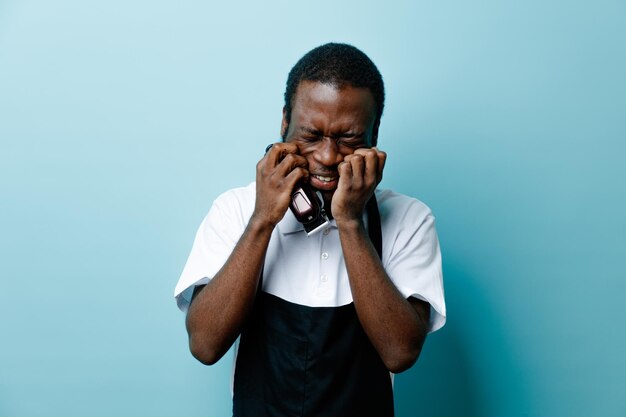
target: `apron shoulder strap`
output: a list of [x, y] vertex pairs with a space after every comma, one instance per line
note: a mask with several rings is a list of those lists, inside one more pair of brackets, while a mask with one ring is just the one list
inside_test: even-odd
[[368, 230], [369, 236], [377, 252], [380, 259], [382, 260], [382, 235], [380, 215], [377, 202], [375, 195], [372, 195], [367, 204], [366, 209], [368, 217]]

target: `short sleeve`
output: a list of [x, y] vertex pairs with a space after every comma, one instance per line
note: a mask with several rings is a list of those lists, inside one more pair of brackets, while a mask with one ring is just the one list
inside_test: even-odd
[[178, 306], [182, 311], [186, 312], [191, 301], [193, 290], [196, 286], [208, 283], [223, 266], [232, 252], [244, 231], [251, 215], [254, 204], [254, 183], [247, 187], [231, 190], [218, 197], [201, 223], [195, 237], [191, 251], [175, 289], [174, 294]]
[[381, 215], [383, 234], [383, 262], [387, 273], [395, 285], [405, 298], [414, 297], [430, 303], [431, 308], [429, 332], [433, 332], [444, 326], [446, 319], [446, 309], [444, 295], [441, 254], [439, 242], [435, 226], [435, 218], [429, 208], [419, 201], [393, 192], [392, 195], [382, 196]]

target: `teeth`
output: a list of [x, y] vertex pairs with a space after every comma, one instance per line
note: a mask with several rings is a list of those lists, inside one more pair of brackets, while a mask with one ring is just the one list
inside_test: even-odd
[[312, 175], [316, 178], [321, 180], [322, 181], [326, 182], [330, 182], [334, 180], [334, 177], [328, 177], [317, 175]]

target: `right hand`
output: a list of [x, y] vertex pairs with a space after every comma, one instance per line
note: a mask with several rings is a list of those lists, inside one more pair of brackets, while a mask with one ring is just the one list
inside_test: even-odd
[[275, 143], [257, 164], [256, 169], [256, 203], [252, 218], [273, 228], [283, 217], [291, 201], [291, 194], [297, 182], [303, 179], [308, 179], [309, 174], [307, 161], [303, 156], [299, 155], [297, 146], [292, 143]]

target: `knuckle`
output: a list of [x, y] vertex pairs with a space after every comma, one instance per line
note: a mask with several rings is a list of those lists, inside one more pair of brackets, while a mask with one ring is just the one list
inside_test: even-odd
[[280, 148], [282, 153], [285, 154], [291, 154], [296, 153], [297, 148], [295, 144], [291, 143], [283, 143], [285, 142], [279, 144], [281, 145]]
[[361, 151], [359, 154], [364, 158], [369, 159], [373, 157], [375, 157], [376, 153], [373, 149], [365, 148], [364, 149], [360, 149]]
[[358, 163], [358, 161], [362, 158], [358, 155], [352, 154], [350, 159], [346, 162], [349, 162], [351, 164]]
[[275, 154], [282, 155], [286, 153], [285, 143], [277, 143], [272, 147], [271, 151], [277, 153]]
[[260, 161], [259, 161], [256, 166], [256, 172], [261, 175], [265, 175], [265, 174], [267, 170], [267, 165], [264, 160]]
[[368, 160], [377, 159], [377, 155], [376, 152], [370, 149], [364, 154], [364, 158]]
[[287, 163], [288, 164], [293, 164], [295, 158], [293, 154], [289, 153], [283, 158], [283, 162]]

